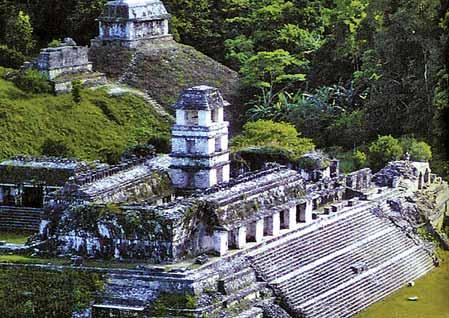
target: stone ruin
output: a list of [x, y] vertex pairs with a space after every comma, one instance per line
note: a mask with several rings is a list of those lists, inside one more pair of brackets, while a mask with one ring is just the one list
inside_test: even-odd
[[77, 46], [73, 39], [69, 38], [65, 38], [63, 42], [59, 46], [42, 49], [37, 59], [24, 65], [22, 69], [32, 68], [37, 70], [46, 76], [53, 85], [55, 93], [66, 93], [71, 91], [73, 81], [79, 81], [85, 86], [94, 86], [106, 84], [106, 78], [104, 74], [93, 71], [92, 66], [88, 59], [88, 48], [83, 46]]
[[[393, 162], [373, 176], [371, 169], [363, 169], [346, 175], [339, 173], [337, 161], [311, 170], [312, 175], [277, 164], [268, 163], [260, 170], [246, 172], [230, 179], [228, 170], [219, 168], [228, 165], [227, 126], [221, 115], [226, 103], [215, 88], [201, 86], [184, 90], [174, 107], [177, 115], [173, 130], [173, 149], [171, 154], [125, 161], [119, 165], [80, 170], [53, 192], [45, 195], [39, 232], [31, 243], [37, 255], [69, 256], [82, 265], [81, 258], [104, 259], [141, 263], [134, 269], [88, 269], [105, 274], [106, 289], [84, 316], [94, 318], [117, 317], [154, 317], [162, 302], [165, 316], [188, 317], [271, 317], [275, 318], [302, 317], [308, 318], [349, 317], [428, 272], [435, 266], [434, 245], [425, 241], [416, 233], [423, 220], [415, 216], [427, 201], [419, 195], [425, 193], [435, 196], [431, 224], [437, 224], [447, 212], [449, 185], [430, 172], [429, 164], [404, 161]], [[183, 301], [163, 303], [168, 295], [182, 301], [188, 295], [195, 303], [183, 306]]]
[[106, 45], [111, 45], [128, 48], [135, 48], [143, 43], [148, 43], [155, 39], [164, 40], [171, 40], [172, 36], [169, 33], [169, 22], [170, 16], [162, 2], [159, 0], [119, 0], [115, 1], [108, 1], [103, 12], [98, 19], [99, 23], [99, 36], [90, 42], [93, 47], [98, 47]]

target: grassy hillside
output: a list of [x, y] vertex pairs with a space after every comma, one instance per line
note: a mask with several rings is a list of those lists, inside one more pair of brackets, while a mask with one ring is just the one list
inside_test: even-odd
[[107, 47], [91, 48], [89, 54], [96, 70], [103, 72], [114, 78], [119, 78], [131, 86], [148, 91], [148, 94], [169, 111], [171, 106], [177, 99], [183, 89], [198, 85], [207, 85], [219, 88], [223, 95], [231, 104], [226, 116], [234, 127], [240, 127], [243, 113], [242, 108], [242, 102], [239, 97], [239, 76], [236, 72], [191, 47], [171, 41], [161, 41], [152, 43], [135, 50], [130, 50], [122, 48], [113, 48]]
[[[356, 318], [378, 318], [382, 317], [401, 318], [449, 318], [449, 254], [447, 251], [444, 255], [445, 259], [441, 266], [435, 269], [430, 273], [416, 282], [415, 287], [404, 287], [393, 295], [380, 302], [373, 305], [363, 312], [356, 316]], [[408, 301], [407, 297], [418, 296], [418, 301], [414, 302]]]
[[[129, 94], [124, 94], [120, 96], [109, 96], [105, 89], [92, 90], [88, 89], [82, 91], [82, 101], [78, 104], [74, 103], [70, 94], [57, 96], [49, 95], [38, 95], [25, 92], [16, 87], [13, 83], [0, 78], [0, 159], [19, 154], [37, 155], [42, 154], [43, 144], [62, 144], [66, 149], [66, 155], [89, 160], [104, 160], [117, 158], [126, 148], [139, 142], [143, 142], [150, 137], [168, 135], [170, 123], [160, 117], [142, 98]], [[6, 70], [0, 68], [0, 77]]]

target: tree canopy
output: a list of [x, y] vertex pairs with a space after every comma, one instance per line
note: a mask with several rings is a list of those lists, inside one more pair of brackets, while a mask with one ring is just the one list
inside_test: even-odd
[[[365, 149], [380, 136], [390, 135], [396, 138], [406, 135], [412, 135], [432, 146], [433, 169], [440, 173], [449, 170], [446, 142], [448, 129], [444, 117], [449, 112], [449, 3], [445, 0], [306, 0], [163, 0], [172, 16], [171, 31], [175, 39], [198, 49], [241, 73], [241, 99], [246, 106], [241, 113], [247, 113], [247, 119], [252, 121], [262, 119], [289, 123], [322, 148], [338, 146], [347, 152], [361, 147]], [[6, 0], [0, 3], [0, 65], [15, 68], [25, 59], [53, 40], [70, 36], [83, 45], [87, 43], [98, 34], [96, 19], [107, 0], [67, 0], [18, 1]]]

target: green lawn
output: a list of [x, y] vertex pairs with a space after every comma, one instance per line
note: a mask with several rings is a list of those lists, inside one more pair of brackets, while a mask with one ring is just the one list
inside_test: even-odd
[[0, 241], [5, 241], [8, 243], [18, 244], [22, 244], [26, 242], [29, 236], [33, 234], [32, 233], [24, 232], [0, 232]]
[[[48, 265], [48, 264], [60, 266], [70, 266], [73, 262], [68, 258], [49, 258], [33, 257], [26, 255], [11, 255], [7, 254], [1, 255], [0, 253], [0, 264], [4, 263], [21, 264], [39, 264]], [[130, 262], [121, 262], [113, 260], [84, 260], [84, 267], [112, 268], [115, 269], [135, 269], [139, 265], [146, 265], [142, 264]]]
[[[449, 253], [445, 252], [445, 256], [446, 260], [441, 266], [435, 269], [430, 273], [416, 282], [415, 287], [404, 287], [396, 293], [382, 301], [373, 305], [363, 312], [356, 316], [356, 318], [449, 318]], [[419, 300], [415, 302], [408, 301], [407, 298], [412, 296], [418, 296]]]

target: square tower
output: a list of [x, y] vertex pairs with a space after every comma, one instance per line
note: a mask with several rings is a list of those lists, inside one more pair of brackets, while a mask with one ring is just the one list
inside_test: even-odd
[[229, 123], [224, 121], [224, 107], [230, 105], [222, 97], [218, 89], [207, 86], [197, 86], [183, 91], [180, 97], [173, 107], [176, 111], [176, 122], [172, 129], [172, 154], [171, 176], [174, 187], [187, 190], [204, 189], [211, 187], [218, 183], [228, 182], [230, 177], [230, 167], [228, 143], [228, 129]]

